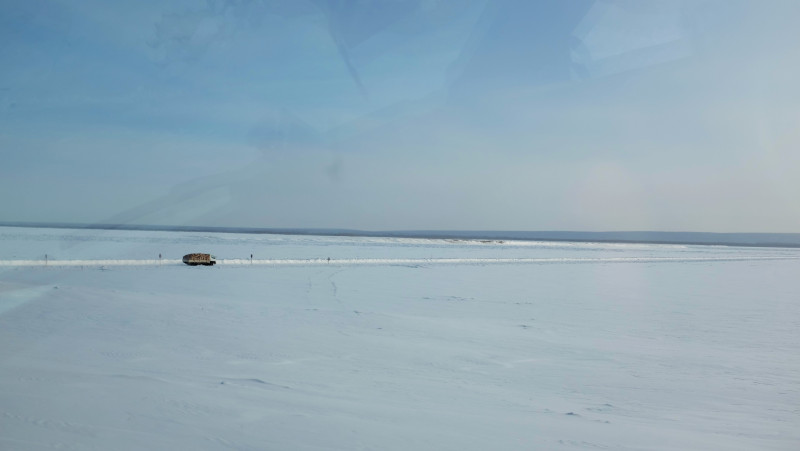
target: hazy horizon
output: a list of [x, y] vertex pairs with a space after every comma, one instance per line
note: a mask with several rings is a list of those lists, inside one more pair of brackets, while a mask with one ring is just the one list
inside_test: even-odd
[[520, 230], [516, 229], [384, 229], [366, 229], [327, 227], [270, 227], [223, 225], [191, 224], [121, 223], [93, 222], [30, 221], [0, 221], [0, 227], [10, 227], [57, 228], [61, 227], [76, 228], [128, 227], [132, 228], [143, 227], [162, 228], [166, 229], [175, 228], [217, 229], [288, 230], [309, 231], [320, 230], [364, 232], [372, 233], [387, 232], [499, 232], [522, 233], [547, 232], [580, 233], [657, 233], [680, 234], [684, 233], [717, 235], [800, 235], [800, 232], [722, 232], [687, 230], [636, 230], [632, 229], [608, 230], [597, 229], [593, 230], [563, 229]]
[[567, 231], [461, 230], [376, 230], [317, 228], [273, 228], [188, 225], [124, 224], [37, 223], [12, 222], [0, 222], [0, 228], [38, 228], [82, 231], [95, 230], [107, 231], [196, 232], [201, 233], [314, 236], [427, 239], [452, 241], [515, 242], [529, 242], [624, 243], [733, 246], [744, 247], [775, 247], [796, 248], [800, 247], [800, 233], [732, 233], [676, 231]]

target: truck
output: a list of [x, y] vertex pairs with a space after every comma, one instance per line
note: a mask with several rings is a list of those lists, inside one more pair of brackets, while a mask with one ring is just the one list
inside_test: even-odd
[[210, 254], [204, 253], [191, 253], [183, 256], [183, 262], [188, 265], [192, 266], [203, 265], [207, 266], [211, 266], [216, 264], [216, 257]]

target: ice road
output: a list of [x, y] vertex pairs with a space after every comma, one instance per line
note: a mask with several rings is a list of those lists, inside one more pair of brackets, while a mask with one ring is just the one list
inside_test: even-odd
[[[0, 449], [282, 449], [479, 450], [491, 449], [746, 450], [797, 450], [800, 443], [800, 253], [797, 249], [631, 244], [504, 242], [161, 232], [0, 228]], [[210, 251], [220, 259], [216, 267], [189, 267], [180, 263], [181, 254]]]

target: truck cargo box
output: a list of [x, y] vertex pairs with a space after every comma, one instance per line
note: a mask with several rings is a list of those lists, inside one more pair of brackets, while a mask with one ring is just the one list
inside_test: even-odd
[[191, 253], [183, 256], [183, 262], [186, 264], [191, 266], [202, 265], [210, 266], [216, 264], [216, 259], [213, 255], [202, 253]]

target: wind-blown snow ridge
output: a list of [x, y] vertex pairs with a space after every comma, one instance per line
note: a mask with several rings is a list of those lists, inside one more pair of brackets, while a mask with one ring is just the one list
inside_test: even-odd
[[0, 266], [150, 266], [183, 264], [182, 260], [174, 259], [169, 260], [165, 259], [160, 260], [156, 259], [104, 259], [92, 260], [82, 259], [79, 260], [0, 260]]
[[274, 259], [266, 260], [228, 259], [218, 260], [218, 264], [225, 265], [266, 265], [279, 266], [283, 265], [292, 266], [327, 265], [350, 266], [366, 266], [373, 265], [377, 266], [394, 265], [470, 265], [493, 264], [525, 264], [582, 263], [637, 263], [734, 261], [775, 260], [796, 260], [800, 257], [788, 256], [780, 256], [762, 257], [755, 256], [751, 257], [616, 257], [594, 258], [419, 258], [397, 259], [333, 259], [329, 261], [325, 259]]
[[[562, 264], [621, 263], [715, 262], [736, 261], [800, 260], [800, 256], [689, 257], [613, 257], [589, 258], [395, 258], [317, 259], [217, 259], [217, 265], [232, 266], [259, 265], [264, 266], [306, 266], [325, 265], [348, 266], [435, 265], [475, 265], [498, 264]], [[183, 264], [181, 260], [173, 259], [164, 259], [160, 260], [148, 259], [84, 260], [0, 260], [0, 266], [12, 267], [49, 266], [57, 267], [66, 266], [76, 267], [83, 266], [99, 267], [108, 266], [171, 266]]]

